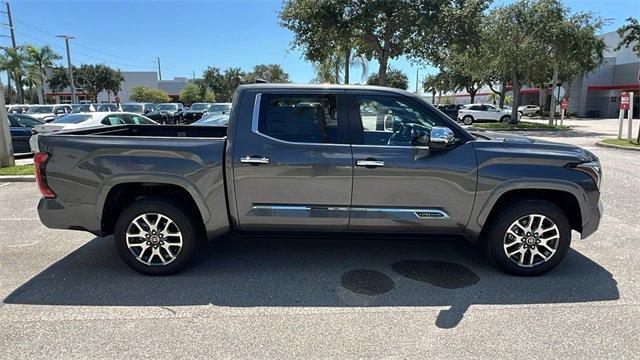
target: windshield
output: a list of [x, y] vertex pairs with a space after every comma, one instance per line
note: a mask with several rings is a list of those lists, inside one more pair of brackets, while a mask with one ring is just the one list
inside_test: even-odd
[[225, 104], [214, 104], [209, 107], [208, 112], [217, 113], [223, 113], [223, 112], [228, 114], [231, 108], [231, 105]]
[[208, 108], [209, 106], [209, 104], [203, 103], [195, 103], [191, 106], [190, 110], [204, 110]]
[[139, 104], [122, 104], [121, 107], [122, 111], [129, 112], [143, 112], [143, 105]]
[[26, 113], [31, 114], [35, 114], [52, 113], [53, 111], [53, 106], [35, 106], [29, 108]]
[[77, 124], [87, 120], [91, 118], [92, 116], [93, 115], [85, 114], [70, 114], [63, 117], [57, 119], [52, 122], [52, 123], [61, 124]]
[[36, 125], [40, 125], [44, 123], [40, 121], [27, 116], [21, 115], [17, 115], [9, 114], [8, 117], [10, 121], [12, 127], [26, 127], [30, 128]]
[[97, 110], [102, 112], [107, 111], [117, 111], [117, 106], [114, 104], [100, 104]]
[[90, 112], [95, 111], [95, 110], [91, 104], [83, 104], [75, 107], [71, 112], [72, 114], [77, 113], [86, 112]]
[[155, 110], [158, 111], [168, 110], [169, 111], [178, 109], [178, 105], [176, 104], [160, 104], [158, 105], [157, 105]]
[[228, 126], [229, 122], [229, 116], [225, 115], [219, 115], [201, 119], [193, 123], [193, 124], [197, 125], [216, 126]]

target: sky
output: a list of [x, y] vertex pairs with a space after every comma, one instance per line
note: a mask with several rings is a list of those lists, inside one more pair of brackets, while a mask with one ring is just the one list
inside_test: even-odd
[[[55, 36], [61, 34], [73, 35], [75, 39], [71, 40], [71, 57], [74, 65], [102, 63], [126, 71], [157, 70], [156, 57], [160, 58], [163, 80], [178, 77], [199, 77], [209, 65], [221, 68], [239, 67], [248, 72], [255, 64], [280, 63], [294, 83], [309, 83], [314, 77], [313, 66], [303, 59], [299, 51], [292, 50], [290, 44], [294, 34], [279, 26], [278, 12], [282, 5], [282, 0], [144, 1], [22, 1], [10, 1], [17, 44], [49, 45], [64, 57], [60, 62], [66, 65], [65, 41]], [[628, 16], [640, 17], [640, 0], [565, 0], [565, 4], [574, 11], [589, 11], [610, 20], [602, 32], [615, 31]], [[409, 89], [415, 90], [417, 68], [421, 79], [428, 74], [438, 72], [433, 67], [415, 64], [404, 58], [391, 60], [390, 67], [403, 70], [410, 78]], [[0, 46], [10, 45], [8, 28], [0, 28]], [[361, 69], [351, 70], [351, 82], [361, 82]], [[377, 63], [373, 60], [369, 66], [369, 74], [377, 72]], [[507, 0], [495, 0], [493, 6], [511, 3]], [[6, 23], [6, 14], [0, 13], [1, 22]]]

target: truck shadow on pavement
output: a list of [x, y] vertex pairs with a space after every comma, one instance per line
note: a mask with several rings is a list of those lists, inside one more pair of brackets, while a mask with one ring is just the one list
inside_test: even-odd
[[110, 238], [93, 239], [23, 284], [3, 301], [8, 304], [64, 305], [79, 306], [160, 306], [213, 305], [235, 307], [273, 306], [278, 307], [373, 307], [418, 306], [450, 307], [439, 312], [436, 325], [442, 328], [453, 328], [459, 323], [470, 305], [491, 305], [573, 303], [619, 299], [617, 283], [608, 271], [575, 250], [571, 250], [564, 262], [555, 270], [540, 277], [517, 277], [504, 274], [493, 268], [484, 258], [479, 248], [462, 240], [360, 240], [336, 238], [305, 239], [253, 238], [229, 237], [202, 247], [195, 262], [181, 273], [165, 277], [151, 277], [138, 274], [127, 268], [117, 255]]

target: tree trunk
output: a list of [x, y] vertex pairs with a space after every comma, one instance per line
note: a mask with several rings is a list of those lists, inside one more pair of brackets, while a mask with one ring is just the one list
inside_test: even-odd
[[24, 104], [24, 94], [22, 82], [20, 78], [17, 73], [14, 73], [14, 80], [16, 84], [17, 103]]
[[435, 105], [436, 93], [435, 88], [432, 92], [432, 105]]
[[347, 48], [345, 52], [345, 56], [344, 81], [345, 84], [349, 84], [350, 80], [350, 64], [351, 48]]
[[505, 102], [506, 94], [506, 83], [504, 80], [501, 84], [501, 87], [499, 95], [499, 107], [502, 108], [503, 108]]
[[539, 86], [539, 105], [541, 109], [545, 109], [547, 106], [547, 99], [548, 91], [545, 84], [545, 86]]
[[556, 102], [555, 95], [558, 78], [558, 68], [557, 63], [554, 67], [552, 82], [551, 95], [551, 100], [549, 106], [549, 125], [553, 125], [554, 124], [555, 114], [555, 110]]
[[379, 62], [379, 69], [378, 73], [379, 81], [379, 86], [387, 86], [387, 75], [388, 59], [387, 55], [383, 53], [380, 57]]
[[340, 84], [340, 78], [339, 80], [340, 75], [339, 62], [336, 62], [334, 66], [335, 78], [335, 82], [336, 84]]
[[520, 101], [519, 94], [521, 86], [516, 72], [513, 68], [511, 72], [512, 74], [512, 79], [513, 97], [513, 101], [511, 115], [512, 122], [517, 120], [518, 118], [518, 108]]
[[470, 97], [470, 103], [474, 103], [475, 101], [475, 97], [478, 91], [478, 89], [471, 88], [467, 88], [467, 92], [469, 93]]

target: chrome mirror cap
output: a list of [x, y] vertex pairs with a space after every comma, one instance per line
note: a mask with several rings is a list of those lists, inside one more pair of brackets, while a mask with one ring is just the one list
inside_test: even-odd
[[444, 127], [432, 127], [430, 134], [429, 147], [433, 149], [443, 149], [450, 145], [454, 143], [455, 136], [453, 132], [450, 128]]

